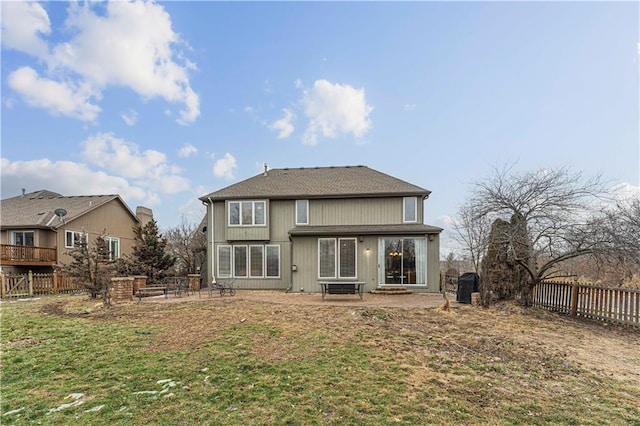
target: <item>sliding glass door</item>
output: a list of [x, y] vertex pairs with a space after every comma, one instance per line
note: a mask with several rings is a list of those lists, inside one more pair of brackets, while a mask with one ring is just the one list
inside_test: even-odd
[[383, 284], [400, 285], [426, 285], [426, 240], [423, 238], [381, 238], [379, 241], [379, 261], [380, 273], [379, 282]]

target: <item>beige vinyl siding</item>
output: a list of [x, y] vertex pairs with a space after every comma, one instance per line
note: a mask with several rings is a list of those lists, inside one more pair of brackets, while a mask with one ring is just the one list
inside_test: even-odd
[[[296, 265], [297, 271], [292, 273], [293, 292], [305, 292], [312, 293], [320, 291], [318, 273], [318, 237], [298, 237], [293, 240], [294, 251], [293, 265]], [[377, 237], [373, 236], [367, 236], [360, 239], [356, 238], [357, 276], [355, 279], [345, 279], [349, 280], [365, 281], [365, 291], [369, 291], [374, 289], [378, 286], [376, 281], [377, 273]]]
[[57, 237], [58, 257], [59, 263], [70, 263], [73, 259], [66, 253], [71, 249], [65, 249], [65, 231], [70, 231], [83, 232], [87, 234], [89, 243], [93, 244], [96, 237], [104, 233], [104, 235], [119, 238], [120, 242], [120, 257], [131, 253], [134, 243], [134, 238], [133, 227], [138, 223], [135, 219], [118, 200], [113, 200], [108, 203], [74, 220], [68, 222], [63, 226], [58, 229]]
[[271, 237], [273, 240], [288, 241], [288, 231], [295, 226], [295, 200], [272, 200], [270, 203], [270, 219]]
[[[311, 293], [320, 291], [318, 273], [318, 237], [297, 237], [293, 239], [294, 252], [292, 264], [296, 265], [297, 271], [292, 273], [292, 291], [297, 292], [307, 292]], [[378, 244], [379, 236], [365, 236], [357, 239], [357, 266], [358, 270], [356, 280], [365, 282], [365, 293], [378, 288]], [[434, 235], [431, 242], [427, 237], [427, 285], [423, 287], [411, 287], [414, 292], [439, 292], [439, 236]], [[414, 236], [420, 238], [423, 236]]]
[[[313, 199], [309, 201], [309, 225], [313, 226], [334, 225], [349, 225], [353, 224], [364, 225], [395, 224], [403, 224], [403, 197], [391, 197], [389, 198], [370, 198], [348, 199]], [[418, 218], [418, 223], [422, 223], [422, 201], [418, 199], [418, 208], [417, 212]]]
[[440, 241], [440, 234], [432, 234], [432, 241], [427, 237], [427, 292], [440, 292], [440, 287], [439, 249]]
[[57, 233], [53, 231], [49, 230], [37, 230], [36, 233], [36, 243], [35, 241], [36, 246], [44, 247], [55, 248], [57, 243]]
[[[291, 280], [291, 243], [288, 241], [272, 241], [267, 244], [280, 246], [280, 278], [235, 278], [234, 286], [239, 289], [278, 289], [283, 290], [289, 287]], [[257, 242], [242, 242], [230, 244], [226, 242], [216, 243], [214, 251], [216, 256], [215, 261], [216, 265], [215, 272], [217, 277], [218, 272], [217, 261], [218, 246], [222, 245], [243, 246], [249, 247], [252, 245], [259, 245], [264, 246], [264, 244]], [[218, 281], [231, 279], [233, 278], [216, 278]]]
[[[228, 241], [268, 241], [270, 238], [270, 230], [269, 226], [270, 214], [270, 204], [267, 199], [265, 203], [265, 225], [229, 225], [229, 202], [224, 203], [225, 209], [222, 223], [225, 225], [225, 239]], [[241, 200], [244, 201], [265, 201], [265, 200]]]
[[[244, 245], [248, 247], [252, 245], [280, 245], [280, 278], [236, 278], [234, 285], [240, 289], [279, 289], [283, 290], [291, 285], [291, 245], [289, 241], [288, 232], [292, 226], [294, 218], [294, 205], [292, 200], [280, 201], [267, 201], [266, 220], [267, 226], [257, 227], [229, 227], [228, 220], [227, 203], [219, 201], [214, 202], [214, 255], [213, 262], [215, 266], [214, 271], [216, 275], [218, 271], [217, 262], [217, 246], [222, 245]], [[210, 226], [210, 221], [207, 217], [207, 226]]]

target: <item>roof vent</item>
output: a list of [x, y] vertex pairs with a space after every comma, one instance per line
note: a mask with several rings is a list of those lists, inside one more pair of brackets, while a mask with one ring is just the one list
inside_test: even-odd
[[266, 163], [263, 163], [264, 168], [264, 172], [263, 175], [266, 176], [267, 176], [268, 168], [268, 163], [264, 162]]

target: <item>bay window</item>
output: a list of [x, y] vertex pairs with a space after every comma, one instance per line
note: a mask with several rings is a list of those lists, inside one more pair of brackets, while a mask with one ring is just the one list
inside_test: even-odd
[[15, 231], [11, 233], [12, 237], [12, 244], [20, 246], [34, 246], [34, 235], [35, 235], [33, 231]]
[[228, 222], [230, 226], [263, 226], [266, 222], [266, 201], [234, 201], [228, 203]]

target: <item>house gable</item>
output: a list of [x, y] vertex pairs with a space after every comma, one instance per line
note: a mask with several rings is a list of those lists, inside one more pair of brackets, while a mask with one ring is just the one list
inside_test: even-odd
[[[235, 278], [239, 288], [291, 288], [295, 291], [318, 291], [317, 281], [333, 275], [336, 279], [355, 278], [366, 283], [369, 290], [389, 282], [437, 291], [438, 275], [439, 245], [440, 228], [423, 224], [424, 215], [423, 202], [429, 195], [430, 191], [364, 166], [285, 169], [273, 169], [199, 198], [207, 205], [208, 266], [209, 278]], [[267, 274], [260, 275], [260, 267], [267, 259], [260, 256], [272, 247], [279, 247], [281, 274], [275, 279]], [[259, 225], [251, 220], [250, 207], [256, 203], [265, 203], [267, 209], [265, 222]], [[392, 270], [386, 264], [386, 253], [393, 245], [395, 253], [400, 249], [407, 259]], [[238, 220], [238, 209], [245, 205], [247, 217]], [[298, 210], [301, 205], [304, 212], [302, 220]], [[325, 257], [334, 253], [336, 258], [332, 260]], [[256, 265], [257, 273], [251, 270]]]
[[[2, 259], [2, 265], [41, 266], [49, 266], [69, 262], [68, 253], [77, 235], [86, 235], [90, 242], [103, 233], [111, 238], [113, 246], [121, 255], [131, 252], [134, 240], [133, 227], [139, 223], [138, 219], [118, 195], [63, 196], [51, 191], [41, 190], [2, 200], [1, 207], [1, 236], [3, 247], [15, 244], [14, 238], [16, 233], [23, 235], [34, 235], [28, 244], [48, 252], [54, 250], [55, 256], [48, 255], [46, 265], [36, 259], [24, 258], [17, 259], [7, 254], [15, 251], [8, 250]], [[56, 215], [56, 210], [65, 211], [63, 215]], [[21, 240], [19, 245], [25, 244]]]

